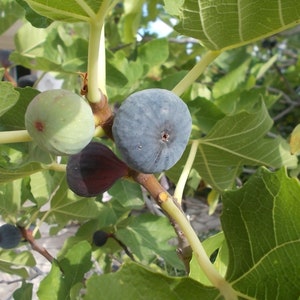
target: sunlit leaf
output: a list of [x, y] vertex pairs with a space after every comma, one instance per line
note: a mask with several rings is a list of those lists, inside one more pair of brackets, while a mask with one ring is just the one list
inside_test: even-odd
[[294, 129], [291, 134], [290, 142], [291, 152], [293, 154], [299, 154], [300, 150], [300, 124], [298, 124]]
[[4, 32], [19, 19], [22, 18], [22, 17], [24, 13], [23, 9], [19, 6], [17, 2], [13, 0], [1, 0], [0, 3], [0, 12], [1, 10], [0, 19], [0, 35]]
[[36, 263], [34, 258], [31, 252], [26, 251], [20, 252], [22, 253], [17, 253], [13, 250], [0, 250], [0, 268], [1, 272], [5, 272], [9, 274], [13, 274], [26, 278], [28, 277], [28, 273], [25, 267], [33, 267]]
[[55, 300], [66, 299], [70, 299], [70, 292], [72, 287], [83, 280], [84, 274], [90, 269], [91, 265], [91, 246], [85, 241], [83, 241], [70, 248], [66, 254], [58, 263], [54, 262], [51, 269], [50, 273], [43, 279], [39, 286], [38, 295], [40, 299], [51, 299]]
[[185, 0], [179, 15], [180, 19], [180, 24], [174, 28], [182, 34], [193, 37], [200, 40], [203, 45], [212, 50], [217, 50], [236, 47], [258, 40], [284, 30], [297, 24], [300, 18], [300, 3], [294, 0], [276, 1], [242, 0], [244, 1], [229, 0], [220, 2], [219, 0], [204, 0], [200, 1], [192, 0]]
[[[0, 98], [0, 117], [12, 107], [15, 105], [19, 98], [19, 94], [14, 88], [12, 84], [7, 82], [0, 82], [0, 91], [1, 89]], [[2, 123], [0, 118], [0, 124]]]

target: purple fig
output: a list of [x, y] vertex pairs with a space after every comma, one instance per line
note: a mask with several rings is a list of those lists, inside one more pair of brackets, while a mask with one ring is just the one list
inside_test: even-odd
[[71, 190], [77, 195], [85, 197], [92, 197], [107, 191], [114, 183], [118, 179], [128, 175], [128, 166], [122, 161], [106, 146], [98, 142], [90, 142], [81, 152], [70, 156], [67, 165], [67, 182]]
[[19, 228], [11, 224], [5, 224], [0, 227], [0, 248], [7, 249], [15, 248], [20, 242], [22, 237], [22, 236], [21, 232]]
[[123, 159], [131, 168], [144, 173], [154, 173], [161, 172], [170, 168], [179, 160], [183, 153], [189, 140], [192, 122], [191, 116], [187, 106], [178, 96], [168, 90], [160, 89], [147, 89], [135, 93], [129, 96], [124, 102], [116, 114], [112, 130], [116, 145]]

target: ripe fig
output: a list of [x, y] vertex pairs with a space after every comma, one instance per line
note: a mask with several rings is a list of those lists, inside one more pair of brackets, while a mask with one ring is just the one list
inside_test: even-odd
[[81, 97], [73, 92], [61, 89], [44, 91], [37, 95], [30, 103], [25, 114], [25, 125], [29, 134], [40, 147], [49, 152], [56, 155], [71, 155], [79, 152], [90, 142], [94, 134], [95, 127], [93, 114], [91, 109], [87, 102]]
[[0, 247], [4, 248], [5, 249], [10, 249], [16, 247], [20, 242], [22, 237], [20, 229], [15, 226], [11, 224], [5, 224], [0, 227]]
[[106, 146], [98, 142], [91, 142], [79, 153], [70, 156], [67, 165], [66, 173], [67, 175], [67, 182], [71, 190], [77, 195], [85, 197], [93, 197], [108, 190], [116, 180], [127, 175], [128, 175], [128, 166], [122, 161]]
[[131, 94], [124, 102], [116, 114], [112, 130], [116, 145], [120, 152], [123, 159], [131, 168], [144, 173], [154, 173], [161, 172], [170, 168], [180, 159], [187, 145], [190, 135], [192, 122], [190, 114], [186, 104], [176, 95], [168, 90], [160, 89], [148, 89]]
[[110, 235], [106, 232], [102, 230], [96, 230], [98, 231], [94, 232], [93, 237], [93, 241], [94, 245], [98, 246], [99, 247], [103, 246], [107, 242], [107, 238], [108, 239]]
[[17, 82], [17, 86], [22, 88], [25, 87], [29, 86], [32, 87], [37, 80], [37, 76], [33, 74], [28, 74], [30, 75], [25, 75], [18, 78]]

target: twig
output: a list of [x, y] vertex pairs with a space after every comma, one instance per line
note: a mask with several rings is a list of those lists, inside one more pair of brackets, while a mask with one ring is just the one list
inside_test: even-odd
[[22, 235], [27, 242], [29, 242], [33, 250], [39, 253], [43, 256], [51, 263], [53, 262], [54, 258], [45, 248], [38, 245], [35, 240], [32, 234], [32, 231], [23, 227], [20, 227], [20, 228]]
[[113, 238], [123, 249], [128, 256], [129, 256], [132, 261], [135, 261], [135, 259], [133, 255], [129, 250], [127, 246], [121, 241], [113, 234], [109, 234], [111, 235], [109, 237]]

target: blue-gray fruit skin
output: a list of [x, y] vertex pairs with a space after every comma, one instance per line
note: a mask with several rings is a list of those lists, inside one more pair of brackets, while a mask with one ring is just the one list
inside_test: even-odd
[[191, 116], [186, 104], [176, 95], [168, 90], [160, 89], [148, 89], [134, 93], [125, 100], [116, 114], [112, 129], [115, 142], [117, 147], [120, 152], [123, 159], [131, 168], [144, 173], [158, 173], [169, 169], [179, 160], [183, 153], [190, 137], [192, 122]]
[[0, 247], [4, 249], [8, 249], [15, 248], [20, 242], [22, 237], [20, 229], [13, 225], [9, 224], [5, 224], [0, 227]]

